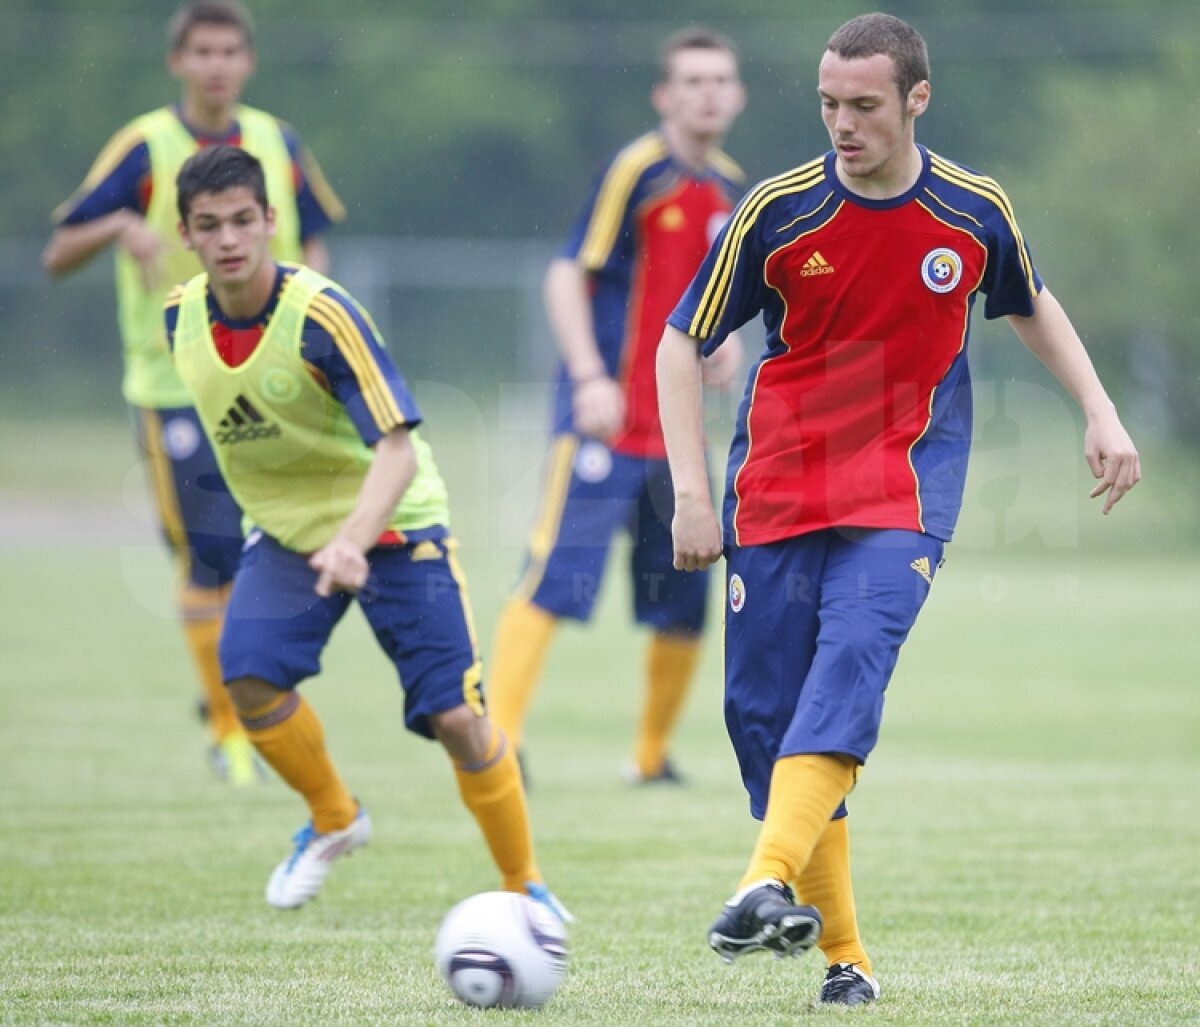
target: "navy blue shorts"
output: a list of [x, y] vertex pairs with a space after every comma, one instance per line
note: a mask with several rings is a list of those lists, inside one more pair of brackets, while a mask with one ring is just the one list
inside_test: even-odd
[[756, 819], [765, 815], [771, 772], [778, 757], [802, 754], [846, 754], [864, 763], [877, 741], [886, 689], [903, 644], [925, 600], [942, 557], [943, 542], [930, 536], [902, 530], [829, 529], [766, 545], [727, 548], [726, 667], [725, 719]]
[[217, 588], [232, 580], [238, 564], [243, 541], [242, 513], [225, 484], [213, 452], [193, 408], [163, 409], [134, 408], [139, 444], [149, 468], [162, 535], [179, 562], [185, 582], [199, 588]]
[[304, 555], [291, 551], [257, 530], [247, 540], [230, 599], [220, 646], [220, 661], [226, 682], [253, 676], [285, 690], [320, 672], [320, 658], [333, 630], [352, 603], [358, 602], [379, 644], [395, 666], [405, 693], [405, 724], [410, 731], [433, 738], [429, 716], [467, 704], [483, 715], [481, 666], [461, 571], [454, 554], [455, 541], [445, 538], [375, 548], [368, 553], [369, 574], [366, 586], [358, 593], [337, 592], [323, 599], [313, 591], [317, 577]]
[[674, 513], [674, 494], [667, 461], [632, 457], [613, 452], [600, 442], [561, 434], [553, 443], [543, 499], [517, 595], [558, 617], [585, 621], [590, 618], [600, 589], [611, 546], [618, 531], [627, 531], [632, 539], [631, 569], [635, 620], [658, 631], [699, 635], [705, 623], [708, 588], [708, 572], [686, 573], [674, 569], [671, 524]]

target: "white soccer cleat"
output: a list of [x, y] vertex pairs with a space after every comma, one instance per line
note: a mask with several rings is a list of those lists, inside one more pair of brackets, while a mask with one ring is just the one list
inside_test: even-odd
[[270, 905], [282, 909], [297, 908], [315, 897], [319, 892], [334, 860], [347, 855], [367, 844], [371, 838], [372, 828], [370, 819], [364, 808], [360, 806], [358, 815], [348, 828], [323, 834], [316, 833], [311, 820], [292, 838], [296, 844], [293, 853], [276, 868], [267, 884], [266, 897]]

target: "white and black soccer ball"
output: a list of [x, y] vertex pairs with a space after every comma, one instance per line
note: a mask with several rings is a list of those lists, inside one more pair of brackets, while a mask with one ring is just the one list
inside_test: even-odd
[[568, 952], [566, 930], [560, 919], [545, 905], [516, 892], [496, 891], [477, 894], [460, 902], [445, 916], [437, 935], [435, 947], [437, 968], [457, 997], [470, 1006], [508, 1008], [539, 1008], [553, 995], [565, 977]]

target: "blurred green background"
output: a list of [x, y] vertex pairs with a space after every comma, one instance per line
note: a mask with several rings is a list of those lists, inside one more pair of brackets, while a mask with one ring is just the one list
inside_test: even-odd
[[[701, 21], [730, 32], [740, 46], [750, 102], [727, 144], [753, 181], [796, 165], [826, 148], [815, 95], [816, 62], [832, 29], [865, 7], [840, 0], [796, 4], [775, 0], [667, 0], [648, 8], [616, 3], [497, 0], [476, 3], [256, 0], [260, 67], [246, 97], [298, 126], [350, 210], [348, 221], [332, 235], [336, 273], [372, 308], [408, 376], [462, 389], [490, 422], [503, 402], [501, 385], [544, 382], [550, 350], [538, 300], [539, 277], [604, 157], [653, 123], [648, 98], [660, 40], [675, 27]], [[912, 21], [930, 41], [935, 99], [918, 136], [936, 150], [997, 177], [1009, 193], [1044, 276], [1072, 314], [1143, 448], [1172, 442], [1182, 460], [1200, 444], [1200, 356], [1196, 343], [1195, 271], [1200, 229], [1190, 210], [1200, 186], [1200, 12], [1193, 0], [958, 0], [910, 0], [879, 5]], [[164, 66], [165, 23], [176, 5], [152, 0], [6, 0], [0, 13], [0, 197], [0, 343], [6, 372], [0, 380], [0, 417], [120, 417], [117, 346], [107, 256], [64, 284], [48, 284], [37, 263], [51, 210], [73, 191], [106, 139], [130, 117], [177, 97]], [[981, 381], [1045, 381], [1004, 329], [977, 332], [974, 360]]]

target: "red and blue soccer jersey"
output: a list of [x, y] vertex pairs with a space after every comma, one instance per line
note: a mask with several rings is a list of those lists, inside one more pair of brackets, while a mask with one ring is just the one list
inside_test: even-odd
[[[127, 127], [115, 135], [100, 153], [83, 183], [73, 196], [53, 213], [55, 225], [69, 226], [86, 223], [120, 210], [132, 210], [144, 215], [149, 210], [153, 184], [149, 146], [139, 133]], [[281, 121], [279, 126], [292, 163], [301, 242], [320, 235], [333, 223], [344, 219], [344, 208], [294, 128]], [[242, 145], [241, 127], [235, 123], [230, 132], [220, 137], [208, 136], [184, 122], [176, 106], [175, 114], [200, 146], [218, 144]]]
[[738, 206], [669, 322], [711, 351], [730, 333], [762, 311], [768, 345], [750, 375], [731, 447], [724, 508], [725, 542], [734, 545], [758, 545], [834, 526], [907, 529], [950, 540], [961, 504], [973, 425], [967, 347], [970, 316], [977, 293], [985, 294], [984, 316], [1031, 315], [1041, 283], [1006, 196], [994, 181], [921, 148], [924, 169], [911, 191], [890, 200], [871, 201], [850, 193], [837, 181], [833, 153], [756, 186]]
[[[604, 169], [561, 254], [578, 262], [589, 273], [595, 337], [608, 371], [624, 386], [626, 402], [626, 421], [612, 448], [627, 455], [663, 459], [666, 454], [659, 418], [655, 377], [655, 353], [668, 315], [680, 299], [741, 192], [741, 170], [723, 153], [715, 153], [706, 168], [699, 170], [683, 165], [671, 154], [661, 132], [649, 132], [620, 151]], [[555, 413], [557, 430], [570, 430], [572, 388], [564, 373], [560, 377]]]

